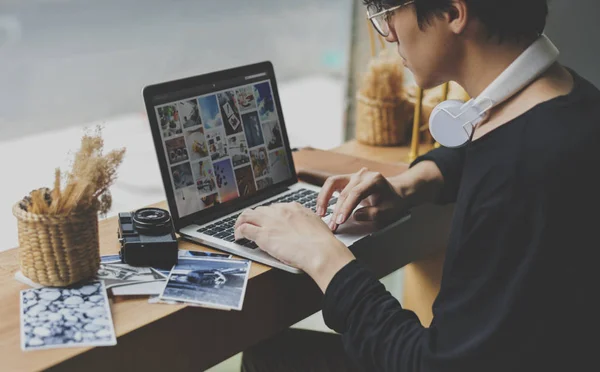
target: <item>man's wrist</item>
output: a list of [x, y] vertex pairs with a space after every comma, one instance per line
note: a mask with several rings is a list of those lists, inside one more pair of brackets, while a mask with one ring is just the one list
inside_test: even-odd
[[332, 253], [321, 255], [315, 262], [312, 268], [307, 269], [307, 274], [311, 276], [324, 294], [330, 282], [339, 271], [349, 263], [356, 259], [352, 252], [340, 242], [336, 238], [336, 244], [340, 245], [340, 248], [327, 250]]
[[416, 206], [424, 202], [432, 201], [434, 195], [443, 185], [443, 177], [437, 165], [432, 161], [424, 160], [403, 173], [388, 180], [398, 195], [406, 201], [411, 207]]

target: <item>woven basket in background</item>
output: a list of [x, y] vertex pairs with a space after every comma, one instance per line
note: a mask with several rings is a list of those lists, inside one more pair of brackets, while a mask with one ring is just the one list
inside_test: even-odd
[[18, 221], [19, 255], [21, 272], [31, 280], [45, 286], [64, 287], [95, 277], [99, 269], [100, 261], [98, 226], [98, 217], [96, 209], [83, 213], [64, 216], [39, 215], [26, 212], [17, 203], [13, 208], [13, 213]]
[[400, 99], [390, 100], [378, 100], [370, 98], [358, 93], [356, 96], [356, 131], [355, 135], [357, 140], [362, 143], [375, 146], [395, 146], [407, 143], [407, 129], [406, 121], [407, 117], [406, 112], [406, 102]]

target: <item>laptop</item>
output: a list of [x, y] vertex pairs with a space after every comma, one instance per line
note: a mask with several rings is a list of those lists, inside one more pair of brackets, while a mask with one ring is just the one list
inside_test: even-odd
[[[283, 115], [273, 66], [269, 61], [151, 85], [142, 90], [169, 208], [175, 229], [182, 238], [293, 273], [301, 273], [301, 270], [281, 262], [260, 249], [254, 242], [246, 240], [235, 241], [233, 227], [238, 216], [246, 209], [278, 203], [297, 202], [314, 211], [320, 187], [298, 181]], [[378, 231], [372, 224], [358, 223], [351, 217], [334, 235], [349, 247]], [[324, 220], [328, 222], [337, 199], [334, 194]]]

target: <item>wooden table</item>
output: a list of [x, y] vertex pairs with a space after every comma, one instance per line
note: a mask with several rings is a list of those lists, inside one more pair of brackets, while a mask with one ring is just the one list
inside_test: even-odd
[[[48, 370], [125, 371], [148, 369], [153, 370], [165, 369], [181, 371], [206, 369], [285, 329], [320, 310], [322, 294], [312, 280], [304, 275], [294, 275], [253, 262], [242, 311], [223, 311], [176, 305], [148, 304], [147, 297], [135, 298], [111, 297], [111, 306], [118, 342], [115, 347], [73, 348], [22, 352], [20, 348], [19, 291], [28, 287], [14, 280], [14, 274], [18, 269], [18, 249], [13, 249], [0, 254], [0, 300], [3, 305], [0, 310], [0, 350], [1, 370], [14, 371]], [[450, 209], [430, 206], [416, 209], [411, 220], [391, 232], [355, 249], [355, 254], [381, 278], [413, 261], [445, 246], [451, 213]], [[116, 239], [117, 221], [113, 218], [100, 221], [100, 241], [102, 254], [118, 253], [118, 244]], [[351, 151], [354, 155], [373, 156], [381, 150], [349, 143], [336, 150], [342, 152]], [[211, 250], [203, 246], [181, 241], [180, 249]], [[398, 161], [397, 153], [390, 151], [389, 161]], [[157, 206], [167, 207], [163, 202]]]

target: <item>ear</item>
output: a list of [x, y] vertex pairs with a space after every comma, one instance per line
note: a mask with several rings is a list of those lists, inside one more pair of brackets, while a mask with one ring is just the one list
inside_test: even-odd
[[449, 27], [451, 31], [458, 35], [463, 33], [465, 31], [469, 18], [468, 7], [465, 0], [452, 0], [450, 7], [446, 14], [447, 19]]

